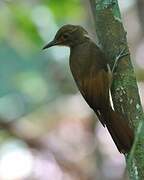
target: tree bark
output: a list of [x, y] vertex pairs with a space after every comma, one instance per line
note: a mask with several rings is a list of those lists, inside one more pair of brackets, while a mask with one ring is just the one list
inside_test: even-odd
[[[140, 180], [144, 179], [144, 153], [143, 155], [144, 149], [144, 117], [140, 100], [137, 84], [133, 67], [130, 58], [129, 54], [119, 59], [117, 66], [113, 75], [113, 82], [111, 90], [114, 107], [115, 109], [126, 116], [130, 125], [135, 131], [135, 141], [132, 149], [130, 153], [126, 156], [127, 166], [130, 175], [130, 179], [136, 180], [140, 179]], [[117, 0], [89, 0], [91, 5], [91, 9], [94, 17], [96, 33], [99, 41], [99, 43], [105, 54], [109, 58], [110, 62], [109, 62], [111, 67], [113, 66], [114, 62], [120, 53], [125, 49], [125, 53], [129, 53], [128, 45], [127, 44], [126, 31], [125, 31], [122, 23], [121, 18], [120, 12]]]
[[137, 2], [138, 16], [140, 21], [141, 29], [142, 27], [142, 32], [144, 35], [144, 1], [142, 0], [138, 0], [135, 2]]

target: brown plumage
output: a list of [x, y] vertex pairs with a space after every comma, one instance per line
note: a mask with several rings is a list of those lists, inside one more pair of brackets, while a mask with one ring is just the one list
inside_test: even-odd
[[123, 116], [113, 110], [110, 104], [109, 92], [109, 88], [111, 83], [111, 78], [110, 73], [108, 67], [108, 62], [103, 53], [95, 43], [89, 38], [86, 30], [80, 26], [69, 25], [65, 25], [57, 32], [55, 37], [53, 41], [46, 45], [43, 49], [45, 49], [55, 45], [62, 45], [70, 47], [70, 68], [73, 75], [75, 81], [81, 93], [88, 104], [94, 110], [103, 126], [106, 126], [112, 137], [119, 151], [123, 153], [129, 152], [133, 143], [134, 136], [132, 130], [131, 130]]

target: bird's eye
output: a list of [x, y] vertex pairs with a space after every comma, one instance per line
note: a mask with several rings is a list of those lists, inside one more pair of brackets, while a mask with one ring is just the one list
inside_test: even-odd
[[68, 38], [68, 34], [63, 34], [63, 38], [66, 39]]

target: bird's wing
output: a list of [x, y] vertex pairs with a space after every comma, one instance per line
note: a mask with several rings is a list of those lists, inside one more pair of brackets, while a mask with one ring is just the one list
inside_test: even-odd
[[109, 77], [108, 72], [107, 72], [103, 69], [102, 69], [98, 72], [93, 71], [89, 73], [90, 74], [80, 80], [79, 81], [79, 87], [80, 91], [85, 99], [89, 105], [96, 113], [99, 119], [104, 126], [105, 123], [101, 116], [100, 111], [102, 109], [108, 108], [109, 104], [110, 106], [109, 99]]

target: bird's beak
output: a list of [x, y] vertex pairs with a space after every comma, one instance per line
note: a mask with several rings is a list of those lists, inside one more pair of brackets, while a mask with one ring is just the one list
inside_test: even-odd
[[58, 44], [55, 40], [54, 40], [50, 42], [41, 49], [43, 50], [49, 48]]

